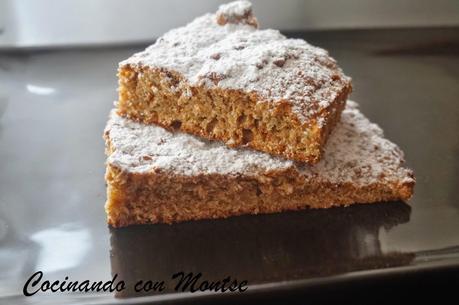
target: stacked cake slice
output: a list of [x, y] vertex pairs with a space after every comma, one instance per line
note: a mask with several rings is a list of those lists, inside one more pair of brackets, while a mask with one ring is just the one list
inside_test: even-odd
[[354, 102], [345, 102], [351, 90], [351, 82], [325, 50], [314, 47], [299, 39], [288, 39], [275, 30], [259, 30], [249, 2], [237, 1], [220, 7], [217, 13], [204, 15], [184, 27], [170, 31], [145, 50], [122, 62], [119, 68], [119, 98], [116, 110], [112, 111], [104, 136], [106, 141], [108, 197], [106, 207], [109, 223], [115, 227], [141, 223], [173, 222], [226, 217], [234, 215], [268, 213], [306, 208], [326, 208], [338, 205], [408, 199], [412, 194], [414, 179], [411, 171], [403, 167], [403, 155], [396, 145], [383, 138], [382, 130], [363, 116]]

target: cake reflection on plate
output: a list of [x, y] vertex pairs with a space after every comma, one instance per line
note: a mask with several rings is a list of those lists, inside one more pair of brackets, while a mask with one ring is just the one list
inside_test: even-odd
[[126, 282], [127, 289], [115, 296], [120, 297], [142, 296], [133, 289], [134, 284], [140, 280], [165, 281], [166, 288], [160, 292], [152, 292], [147, 294], [170, 293], [175, 292], [172, 275], [180, 271], [198, 273], [210, 281], [224, 278], [230, 276], [239, 280], [247, 280], [249, 286], [283, 280], [310, 279], [347, 273], [355, 271], [409, 265], [415, 254], [394, 252], [385, 253], [381, 248], [379, 237], [380, 228], [389, 229], [410, 219], [411, 208], [403, 202], [390, 203], [352, 206], [347, 208], [334, 208], [327, 210], [308, 210], [297, 212], [269, 215], [243, 216], [220, 220], [186, 222], [172, 225], [159, 224], [133, 226], [119, 229], [111, 228], [111, 258], [112, 274], [118, 274], [118, 278]]

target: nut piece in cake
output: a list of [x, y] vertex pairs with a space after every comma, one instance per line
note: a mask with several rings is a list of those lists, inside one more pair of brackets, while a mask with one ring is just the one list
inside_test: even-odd
[[270, 213], [307, 208], [329, 208], [335, 206], [345, 206], [356, 203], [370, 203], [383, 201], [408, 200], [412, 195], [415, 182], [412, 171], [404, 167], [403, 153], [396, 145], [384, 138], [382, 130], [362, 115], [354, 102], [349, 101], [340, 121], [328, 140], [323, 159], [316, 165], [305, 165], [257, 151], [245, 149], [231, 149], [216, 141], [212, 142], [181, 132], [171, 132], [157, 126], [133, 122], [112, 112], [104, 134], [106, 142], [107, 162], [106, 180], [108, 184], [106, 210], [109, 224], [116, 227], [146, 223], [169, 223], [192, 220], [221, 218], [244, 214]]
[[257, 20], [253, 14], [252, 11], [251, 3], [247, 1], [237, 1], [222, 5], [221, 5], [219, 9], [216, 14], [216, 20], [218, 24], [222, 26], [228, 23], [237, 24], [245, 24], [250, 25], [257, 28], [258, 24]]
[[278, 31], [269, 29], [260, 30], [249, 1], [238, 1], [221, 6], [216, 14], [207, 14], [194, 20], [186, 26], [169, 31], [145, 50], [120, 63], [119, 68], [119, 87], [118, 114], [142, 123], [157, 124], [170, 129], [176, 129], [212, 140], [219, 140], [232, 147], [245, 146], [289, 159], [316, 164], [320, 159], [329, 134], [338, 120], [351, 89], [351, 82], [325, 50], [312, 46], [300, 39], [288, 39]]

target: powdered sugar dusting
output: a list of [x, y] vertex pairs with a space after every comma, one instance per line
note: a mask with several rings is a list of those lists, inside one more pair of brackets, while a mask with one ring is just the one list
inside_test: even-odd
[[158, 126], [140, 124], [120, 117], [113, 111], [106, 128], [106, 136], [115, 151], [107, 158], [109, 163], [128, 171], [138, 173], [144, 173], [157, 170], [169, 171], [175, 174], [191, 176], [202, 174], [225, 174], [247, 176], [259, 176], [271, 171], [291, 169], [305, 178], [336, 183], [350, 182], [363, 185], [378, 181], [401, 181], [406, 182], [415, 181], [411, 177], [411, 171], [403, 167], [403, 153], [396, 145], [384, 138], [382, 130], [362, 115], [355, 102], [348, 102], [341, 119], [328, 141], [323, 159], [315, 166], [301, 165], [292, 161], [274, 157], [268, 154], [247, 149], [232, 149], [219, 142], [211, 142], [183, 133], [172, 133]]
[[294, 112], [302, 122], [307, 122], [309, 118], [322, 113], [344, 89], [350, 87], [350, 78], [346, 77], [336, 63], [325, 50], [312, 46], [300, 39], [288, 39], [278, 31], [270, 29], [258, 30], [256, 20], [252, 15], [251, 4], [246, 1], [238, 1], [221, 6], [217, 14], [207, 14], [194, 20], [186, 26], [169, 31], [145, 50], [120, 63], [120, 67], [127, 65], [134, 67], [146, 66], [177, 72], [183, 76], [183, 81], [195, 86], [202, 86], [241, 90], [258, 94], [261, 101], [270, 102], [286, 101], [290, 103]]

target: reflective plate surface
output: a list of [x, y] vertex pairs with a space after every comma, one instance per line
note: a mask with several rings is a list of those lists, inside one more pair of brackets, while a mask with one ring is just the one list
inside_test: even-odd
[[[111, 229], [105, 223], [104, 143], [101, 136], [108, 114], [116, 97], [116, 71], [118, 62], [144, 46], [45, 51], [0, 52], [0, 304], [94, 304], [152, 302], [208, 297], [202, 294], [174, 293], [171, 276], [178, 271], [201, 273], [206, 279], [215, 280], [228, 276], [249, 283], [248, 291], [237, 296], [243, 298], [255, 293], [261, 294], [310, 289], [345, 281], [372, 280], [388, 274], [407, 273], [422, 269], [457, 268], [459, 261], [459, 28], [443, 29], [389, 30], [294, 33], [289, 35], [305, 38], [312, 43], [327, 48], [354, 81], [353, 99], [360, 103], [362, 111], [385, 130], [385, 134], [405, 151], [408, 166], [414, 169], [417, 179], [415, 194], [409, 205], [399, 202], [259, 216], [244, 216], [224, 220], [192, 222], [173, 225], [156, 225]], [[27, 279], [37, 270], [44, 271], [44, 280], [101, 281], [109, 281], [114, 273], [130, 287], [138, 280], [166, 280], [167, 287], [162, 293], [142, 297], [129, 288], [117, 293], [40, 293], [26, 299], [21, 291]], [[229, 294], [215, 296], [219, 301]]]

